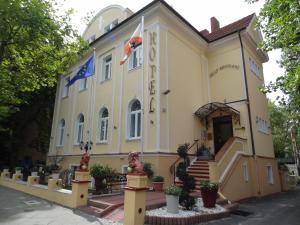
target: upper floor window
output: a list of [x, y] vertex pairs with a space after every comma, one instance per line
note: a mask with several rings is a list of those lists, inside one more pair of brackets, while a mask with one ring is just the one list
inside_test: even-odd
[[87, 78], [82, 78], [84, 79], [80, 79], [79, 91], [81, 91], [87, 89]]
[[269, 126], [267, 121], [263, 119], [258, 116], [256, 116], [256, 126], [258, 130], [266, 134], [269, 134], [270, 130], [269, 132]]
[[79, 114], [79, 115], [76, 122], [76, 127], [75, 132], [76, 130], [75, 137], [75, 144], [80, 144], [81, 141], [83, 141], [83, 137], [84, 125], [84, 118], [83, 114]]
[[112, 55], [109, 55], [103, 58], [102, 75], [102, 81], [108, 80], [111, 79], [112, 67]]
[[62, 119], [61, 120], [58, 127], [58, 139], [57, 146], [63, 146], [64, 142], [64, 133], [65, 125], [65, 121], [66, 120]]
[[129, 104], [129, 139], [139, 139], [141, 136], [141, 105], [139, 101], [137, 100], [135, 100]]
[[104, 31], [107, 32], [108, 32], [114, 28], [114, 27], [118, 25], [118, 19], [114, 20], [112, 23], [108, 24], [105, 28], [104, 26]]
[[99, 119], [99, 141], [100, 143], [104, 143], [107, 142], [108, 124], [109, 115], [108, 112], [107, 108], [104, 108], [100, 110]]
[[262, 76], [260, 68], [256, 62], [252, 59], [251, 58], [250, 56], [249, 58], [250, 70], [259, 78], [263, 77]]
[[69, 86], [67, 86], [68, 82], [70, 81], [70, 77], [65, 77], [67, 78], [64, 78], [63, 86], [64, 84], [63, 89], [62, 98], [63, 96], [63, 98], [68, 96], [69, 92]]
[[129, 58], [129, 70], [135, 69], [136, 68], [142, 65], [142, 47], [141, 45], [139, 46], [134, 49], [133, 50], [131, 56]]

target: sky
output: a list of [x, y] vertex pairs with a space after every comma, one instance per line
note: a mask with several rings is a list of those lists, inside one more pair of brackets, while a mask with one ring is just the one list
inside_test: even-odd
[[[208, 29], [210, 32], [210, 17], [215, 16], [219, 21], [221, 27], [233, 22], [250, 14], [255, 13], [258, 15], [263, 5], [264, 1], [262, 0], [253, 4], [246, 3], [245, 0], [165, 0], [170, 5], [195, 27], [199, 30]], [[117, 4], [136, 12], [151, 2], [151, 0], [57, 0], [62, 4], [61, 9], [67, 9], [72, 8], [76, 11], [72, 18], [72, 22], [76, 29], [82, 34], [86, 26], [83, 19], [88, 13], [93, 12], [95, 14], [105, 7], [113, 4]], [[283, 69], [280, 68], [277, 62], [280, 58], [280, 51], [276, 50], [268, 53], [269, 57], [269, 61], [264, 64], [264, 70], [265, 84], [267, 84], [271, 81], [275, 81], [278, 76], [283, 74]], [[270, 93], [272, 94], [267, 94], [268, 98], [275, 100], [279, 93]]]

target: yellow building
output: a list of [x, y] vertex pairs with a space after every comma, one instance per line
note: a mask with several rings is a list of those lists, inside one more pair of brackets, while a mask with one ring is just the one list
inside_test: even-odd
[[[71, 68], [67, 76], [62, 76], [58, 82], [48, 161], [58, 155], [64, 157], [60, 163], [63, 168], [70, 168], [79, 164], [81, 154], [79, 142], [93, 141], [90, 164], [97, 162], [114, 168], [121, 172], [126, 172], [128, 151], [140, 151], [144, 162], [151, 162], [157, 175], [164, 175], [166, 184], [174, 183], [173, 166], [178, 157], [176, 151], [179, 145], [186, 143], [192, 144], [197, 140], [189, 152], [194, 155], [197, 146], [204, 145], [210, 148], [211, 154], [215, 155], [215, 160], [199, 160], [191, 155], [192, 163], [189, 174], [195, 175], [197, 182], [202, 179], [222, 182], [220, 192], [232, 201], [254, 196], [264, 195], [280, 191], [277, 165], [274, 154], [268, 116], [266, 96], [258, 90], [264, 84], [263, 63], [269, 60], [267, 54], [256, 48], [262, 39], [261, 32], [254, 29], [256, 18], [254, 14], [250, 15], [224, 27], [220, 27], [217, 18], [211, 17], [211, 32], [204, 30], [200, 32], [195, 28], [164, 1], [156, 0], [135, 13], [118, 5], [109, 6], [98, 13], [84, 32], [83, 37], [90, 42], [90, 46], [95, 49], [95, 74], [87, 79], [81, 79], [69, 88], [64, 85], [74, 76], [90, 55], [88, 55]], [[123, 66], [118, 65], [124, 54], [124, 46], [140, 22], [143, 15], [145, 23], [143, 44], [135, 49], [129, 59]]]

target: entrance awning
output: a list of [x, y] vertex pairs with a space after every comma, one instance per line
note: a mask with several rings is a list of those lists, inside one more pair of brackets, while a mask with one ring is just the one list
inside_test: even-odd
[[217, 102], [213, 102], [202, 106], [195, 112], [195, 115], [199, 117], [202, 121], [202, 119], [206, 119], [213, 113], [217, 111], [225, 112], [231, 114], [235, 119], [239, 119], [240, 115], [240, 112], [237, 110], [223, 103]]

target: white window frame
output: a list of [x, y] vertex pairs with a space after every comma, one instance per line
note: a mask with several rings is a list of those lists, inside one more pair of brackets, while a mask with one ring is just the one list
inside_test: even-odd
[[82, 91], [87, 89], [87, 78], [82, 78], [84, 79], [80, 79], [79, 91]]
[[260, 68], [258, 64], [250, 57], [249, 56], [249, 60], [250, 68], [251, 72], [255, 75], [260, 79], [262, 78], [262, 76]]
[[57, 147], [60, 147], [64, 146], [64, 136], [65, 124], [65, 120], [63, 119], [61, 119], [58, 127], [58, 136], [57, 143]]
[[242, 164], [244, 179], [244, 181], [247, 182], [249, 181], [249, 175], [248, 164], [249, 163], [245, 162]]
[[[101, 73], [102, 75], [101, 82], [106, 81], [111, 79], [112, 73], [112, 54], [110, 54], [108, 55], [104, 57], [103, 56], [102, 65], [102, 73]], [[106, 74], [106, 67], [108, 67], [108, 74]], [[107, 61], [110, 57], [110, 61], [108, 63]]]
[[[133, 99], [129, 105], [128, 122], [128, 140], [137, 140], [141, 139], [141, 124], [142, 123], [141, 118], [142, 114], [141, 116], [142, 111], [141, 108], [138, 110], [132, 111], [131, 109], [133, 104], [137, 101], [141, 104], [139, 100], [137, 99], [134, 100]], [[132, 126], [131, 128], [132, 122], [132, 117], [134, 117], [134, 125], [133, 123], [134, 129], [134, 134], [132, 137], [131, 134]], [[140, 123], [140, 124], [138, 124], [138, 120]], [[140, 130], [137, 129], [140, 128]], [[140, 121], [139, 119], [140, 117]]]
[[274, 180], [273, 169], [271, 164], [270, 164], [266, 166], [267, 170], [267, 180], [269, 184], [274, 184]]
[[70, 79], [70, 77], [66, 77], [62, 80], [64, 81], [63, 84], [64, 85], [63, 88], [62, 98], [64, 98], [68, 97], [69, 93], [69, 86], [66, 85], [69, 83]]
[[108, 32], [114, 28], [114, 27], [118, 25], [118, 19], [115, 20], [111, 23], [104, 27], [104, 31], [105, 33]]
[[108, 141], [108, 129], [109, 113], [107, 117], [102, 117], [104, 110], [108, 110], [107, 108], [103, 108], [100, 110], [99, 117], [98, 134], [98, 143], [107, 143]]
[[258, 116], [256, 116], [256, 124], [257, 130], [265, 134], [270, 134], [270, 131], [269, 126], [267, 121]]
[[[141, 67], [142, 63], [143, 63], [142, 50], [142, 45], [139, 45], [139, 46], [133, 49], [131, 54], [129, 58], [128, 69], [129, 70], [133, 70], [137, 68]], [[134, 60], [136, 60], [136, 64], [134, 64]]]
[[[75, 138], [74, 143], [75, 145], [79, 145], [81, 141], [83, 141], [84, 125], [84, 116], [83, 114], [79, 114], [79, 116], [77, 117], [75, 133]], [[82, 122], [80, 121], [81, 117], [83, 117], [83, 121]]]

